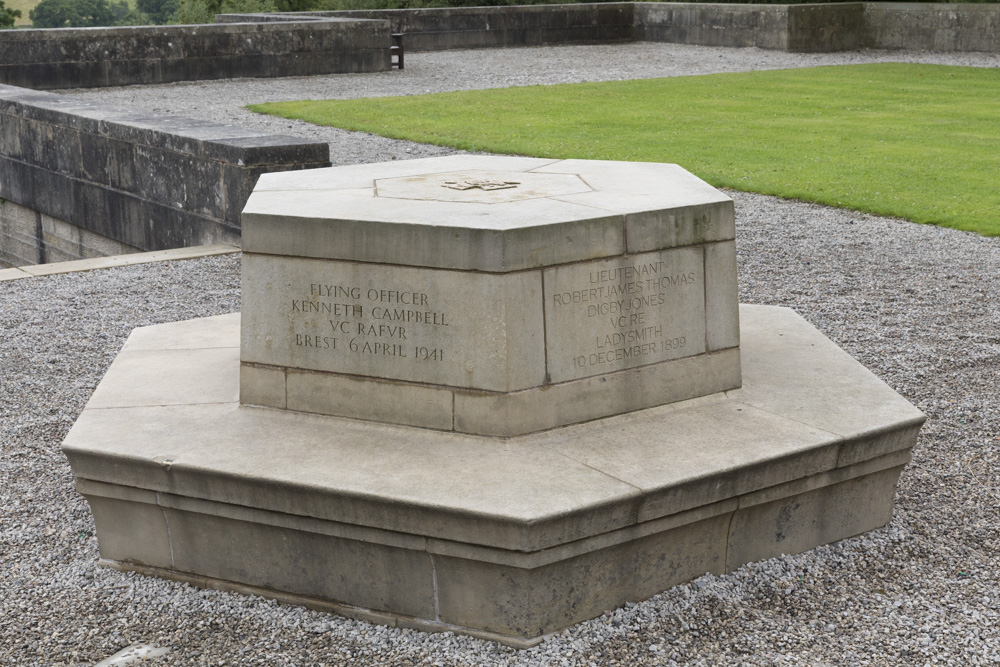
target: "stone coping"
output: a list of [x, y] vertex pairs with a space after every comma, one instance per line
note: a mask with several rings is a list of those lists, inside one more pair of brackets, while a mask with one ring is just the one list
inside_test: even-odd
[[[675, 164], [460, 155], [262, 175], [242, 212], [243, 251], [253, 253], [501, 273], [735, 238], [735, 226], [732, 199]], [[501, 189], [485, 190], [475, 183], [501, 183]]]
[[742, 499], [805, 478], [832, 474], [910, 449], [925, 416], [788, 308], [741, 306], [744, 387], [721, 394], [516, 438], [488, 438], [238, 405], [239, 314], [143, 328], [135, 330], [63, 444], [78, 481], [132, 487], [137, 494], [170, 494], [189, 502], [203, 502], [321, 520], [398, 535], [401, 539], [445, 540], [463, 547], [531, 553], [634, 528], [676, 515]]
[[229, 244], [212, 244], [207, 245], [92, 258], [46, 264], [0, 269], [0, 282], [58, 274], [79, 272], [164, 261], [182, 260], [217, 255], [241, 252], [240, 248]]

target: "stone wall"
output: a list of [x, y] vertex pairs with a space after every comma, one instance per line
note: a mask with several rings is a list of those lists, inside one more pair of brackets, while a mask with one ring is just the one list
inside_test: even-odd
[[646, 41], [734, 47], [752, 47], [776, 49], [787, 49], [787, 38], [785, 34], [787, 23], [787, 5], [733, 5], [690, 3], [636, 3], [635, 17], [636, 39]]
[[162, 83], [190, 80], [311, 75], [333, 73], [385, 71], [390, 69], [390, 40], [388, 22], [313, 18], [307, 20], [229, 24], [0, 31], [0, 83], [44, 90], [50, 89]]
[[0, 268], [33, 265], [134, 253], [141, 250], [136, 248], [12, 202], [0, 200]]
[[803, 52], [831, 52], [865, 47], [891, 49], [910, 48], [943, 51], [1000, 51], [1000, 4], [873, 3], [855, 2], [817, 4], [756, 5], [713, 3], [638, 2], [620, 3], [449, 8], [292, 13], [281, 15], [219, 15], [216, 21], [286, 21], [333, 17], [389, 20], [392, 31], [404, 33], [405, 49], [414, 51], [628, 41], [655, 41], [716, 46], [752, 47]]
[[[260, 173], [330, 165], [328, 144], [282, 135], [262, 135], [252, 130], [160, 114], [130, 111], [54, 94], [0, 85], [0, 198], [39, 213], [35, 221], [37, 246], [59, 248], [59, 243], [43, 243], [47, 225], [49, 237], [68, 236], [71, 246], [74, 232], [58, 231], [60, 221], [129, 247], [148, 251], [213, 243], [240, 243], [240, 213]], [[30, 213], [10, 213], [9, 236], [22, 237], [32, 226]], [[97, 241], [81, 232], [83, 246], [97, 247]], [[56, 261], [43, 251], [41, 261]], [[23, 245], [17, 252], [31, 258]]]
[[[388, 20], [394, 33], [405, 33], [405, 49], [416, 51], [431, 51], [472, 48], [490, 48], [632, 41], [634, 18], [633, 2], [616, 3], [437, 8], [428, 9], [364, 10], [328, 12], [310, 12], [288, 16]], [[257, 20], [258, 15], [219, 15], [216, 21]]]
[[931, 4], [875, 2], [864, 4], [864, 28], [863, 45], [873, 48], [896, 49], [914, 49], [934, 51], [972, 51], [995, 52], [1000, 50], [1000, 4]]

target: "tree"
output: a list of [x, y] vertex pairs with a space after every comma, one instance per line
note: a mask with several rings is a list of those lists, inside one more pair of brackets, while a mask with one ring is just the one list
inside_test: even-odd
[[147, 17], [150, 22], [154, 24], [161, 25], [166, 24], [176, 19], [180, 3], [180, 0], [136, 0], [136, 9]]
[[215, 14], [228, 13], [252, 13], [271, 12], [275, 11], [274, 0], [180, 0], [178, 15], [178, 23], [185, 24], [213, 23]]
[[43, 0], [28, 13], [35, 28], [92, 27], [114, 25], [116, 18], [108, 0]]
[[21, 10], [7, 9], [3, 0], [0, 0], [0, 29], [8, 29], [14, 27], [15, 19], [21, 17]]

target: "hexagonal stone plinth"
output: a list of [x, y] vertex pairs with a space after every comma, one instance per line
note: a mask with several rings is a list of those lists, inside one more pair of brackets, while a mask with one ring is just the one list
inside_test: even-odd
[[243, 309], [241, 395], [243, 403], [467, 433], [508, 437], [651, 407], [739, 387], [740, 372], [733, 201], [676, 165], [479, 156], [452, 157], [263, 175], [243, 214]]
[[535, 644], [541, 636], [709, 572], [722, 574], [751, 561], [801, 551], [884, 525], [891, 517], [896, 478], [909, 457], [924, 415], [787, 308], [744, 306], [741, 313], [744, 387], [695, 400], [512, 438], [492, 438], [238, 405], [239, 314], [161, 325], [134, 331], [63, 444], [78, 486], [93, 510], [103, 564], [213, 587], [251, 592], [395, 625], [486, 636], [518, 646]]

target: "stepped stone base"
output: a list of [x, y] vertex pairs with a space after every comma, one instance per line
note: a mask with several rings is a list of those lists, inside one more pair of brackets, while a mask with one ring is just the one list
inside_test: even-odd
[[895, 485], [925, 416], [788, 308], [740, 306], [743, 388], [674, 404], [512, 438], [487, 437], [239, 405], [239, 314], [136, 329], [63, 444], [79, 486], [94, 513], [103, 564], [207, 586], [249, 592], [393, 625], [467, 633], [527, 647], [551, 632], [709, 572], [723, 574], [747, 562], [802, 551], [882, 526], [891, 518]]

